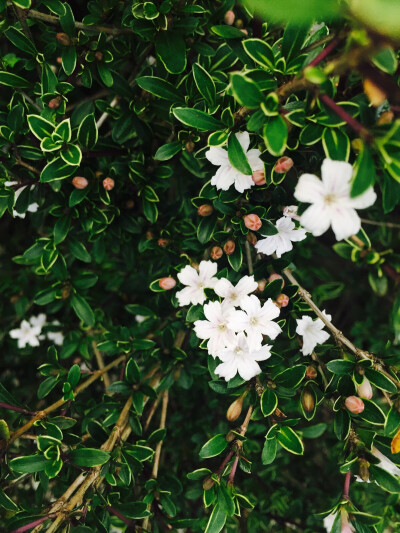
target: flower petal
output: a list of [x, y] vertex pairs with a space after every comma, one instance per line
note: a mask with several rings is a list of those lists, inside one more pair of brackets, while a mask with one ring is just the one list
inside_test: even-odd
[[190, 304], [194, 305], [199, 304], [203, 304], [206, 300], [206, 296], [203, 290], [196, 287], [191, 287], [189, 286], [176, 293], [176, 296], [178, 300], [179, 305], [182, 307]]
[[182, 284], [191, 286], [197, 284], [199, 279], [197, 271], [192, 267], [190, 265], [186, 265], [177, 275], [178, 279]]
[[229, 320], [227, 325], [230, 330], [237, 332], [241, 332], [244, 330], [248, 323], [248, 316], [243, 311], [237, 310], [230, 315]]
[[221, 166], [211, 180], [211, 185], [214, 185], [217, 189], [228, 190], [230, 186], [234, 184], [236, 175], [236, 170], [229, 166]]
[[336, 208], [334, 212], [332, 212], [331, 219], [332, 228], [338, 241], [348, 238], [352, 235], [357, 234], [361, 227], [361, 222], [359, 217], [357, 213], [354, 209], [350, 208]]
[[248, 132], [246, 131], [242, 131], [244, 132], [240, 132], [236, 133], [236, 137], [244, 151], [246, 153], [249, 147], [250, 143], [250, 137]]
[[248, 381], [260, 373], [261, 373], [261, 368], [255, 360], [249, 359], [241, 359], [238, 363], [238, 373], [244, 380]]
[[236, 289], [240, 294], [244, 296], [249, 294], [254, 291], [258, 288], [258, 285], [254, 278], [254, 276], [245, 276], [240, 279], [236, 286]]
[[278, 246], [278, 235], [272, 235], [258, 241], [255, 245], [256, 250], [260, 253], [262, 253], [266, 255], [272, 255], [276, 250]]
[[229, 160], [228, 159], [228, 154], [226, 150], [224, 148], [220, 147], [212, 146], [206, 153], [205, 151], [205, 156], [213, 165], [220, 166], [227, 165]]
[[217, 295], [223, 298], [226, 298], [230, 292], [231, 291], [233, 290], [233, 286], [231, 282], [227, 279], [225, 278], [220, 278], [215, 285], [214, 290]]
[[312, 204], [301, 216], [300, 221], [301, 225], [315, 236], [319, 236], [326, 232], [330, 226], [331, 220], [330, 215], [330, 211], [323, 205]]
[[255, 185], [251, 175], [247, 175], [243, 174], [238, 171], [237, 170], [235, 177], [234, 185], [236, 190], [239, 192], [243, 193], [245, 189], [246, 190], [249, 189]]
[[326, 193], [334, 193], [338, 195], [343, 195], [348, 196], [350, 187], [350, 182], [352, 177], [353, 171], [352, 165], [344, 161], [338, 161], [325, 158], [321, 167], [321, 175], [325, 190]]
[[260, 157], [261, 153], [260, 150], [256, 149], [252, 149], [248, 151], [246, 155], [247, 155], [248, 161], [253, 172], [259, 170], [264, 170], [264, 163], [261, 159]]
[[196, 335], [199, 339], [208, 339], [214, 334], [215, 330], [215, 326], [207, 320], [198, 320], [194, 322], [194, 328]]
[[357, 209], [361, 209], [366, 208], [374, 204], [376, 200], [377, 196], [372, 186], [365, 191], [365, 192], [358, 196], [349, 199], [348, 204], [350, 206]]
[[294, 196], [298, 201], [306, 203], [319, 203], [323, 202], [324, 192], [324, 186], [321, 180], [314, 175], [310, 174], [304, 174], [300, 176], [300, 177], [297, 185], [294, 192]]
[[211, 261], [201, 261], [199, 267], [199, 280], [203, 283], [207, 284], [207, 288], [213, 288], [218, 279], [212, 279], [217, 272], [217, 268], [218, 268], [217, 264]]

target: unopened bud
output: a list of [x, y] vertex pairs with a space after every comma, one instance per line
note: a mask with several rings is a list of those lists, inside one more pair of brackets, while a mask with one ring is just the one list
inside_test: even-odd
[[63, 287], [61, 291], [61, 298], [64, 299], [68, 299], [70, 295], [71, 290], [69, 286], [67, 285]]
[[379, 117], [377, 121], [377, 125], [382, 125], [392, 123], [394, 119], [394, 113], [391, 111], [384, 111]]
[[260, 186], [265, 184], [266, 182], [265, 178], [265, 174], [264, 170], [257, 170], [252, 173], [252, 179], [255, 184], [256, 185]]
[[274, 412], [274, 415], [279, 418], [282, 419], [286, 418], [286, 415], [278, 408], [276, 408]]
[[162, 247], [166, 247], [169, 243], [169, 240], [164, 238], [159, 238], [157, 242], [158, 246]]
[[201, 204], [203, 205], [199, 206], [197, 211], [200, 216], [204, 217], [208, 216], [212, 214], [214, 210], [213, 206], [209, 204]]
[[303, 393], [301, 398], [301, 402], [303, 407], [305, 411], [309, 412], [313, 411], [313, 410], [315, 406], [315, 399], [313, 395], [310, 391], [306, 389]]
[[266, 286], [267, 282], [267, 280], [266, 279], [262, 279], [256, 282], [258, 287], [257, 289], [259, 292], [263, 292]]
[[185, 145], [185, 149], [188, 153], [192, 153], [195, 147], [195, 145], [193, 141], [187, 141]]
[[221, 247], [219, 246], [213, 246], [210, 253], [210, 257], [214, 260], [217, 260], [221, 258], [223, 254], [223, 251]]
[[284, 279], [282, 276], [276, 273], [273, 273], [269, 276], [268, 281], [270, 283], [276, 280], [281, 280], [281, 284], [282, 288], [283, 288], [285, 284]]
[[376, 107], [380, 106], [386, 99], [386, 94], [378, 86], [373, 83], [370, 79], [366, 78], [363, 83], [364, 91], [373, 106]]
[[72, 181], [73, 186], [77, 189], [85, 189], [88, 185], [88, 180], [84, 177], [75, 176]]
[[170, 277], [164, 277], [159, 280], [159, 285], [162, 289], [167, 290], [169, 290], [175, 287], [176, 285], [176, 281], [174, 278]]
[[243, 34], [247, 36], [248, 34], [248, 30], [246, 29], [240, 29], [240, 30]]
[[134, 206], [135, 205], [133, 200], [128, 200], [125, 205], [126, 208], [128, 209], [132, 209]]
[[359, 152], [362, 150], [363, 146], [363, 142], [360, 138], [356, 138], [351, 141], [351, 145], [353, 149], [355, 152]]
[[108, 177], [104, 179], [102, 183], [105, 190], [109, 191], [113, 189], [115, 185], [115, 181], [112, 178]]
[[358, 395], [362, 398], [369, 399], [371, 399], [373, 395], [372, 387], [369, 381], [366, 377], [364, 377], [363, 382], [359, 385], [357, 387], [357, 391]]
[[277, 296], [275, 301], [279, 308], [286, 307], [289, 303], [289, 297], [286, 295], [282, 293]]
[[251, 213], [253, 214], [249, 214], [244, 217], [244, 223], [247, 228], [253, 230], [253, 231], [257, 231], [261, 228], [262, 224], [262, 222], [258, 215]]
[[103, 57], [104, 57], [102, 52], [100, 51], [96, 51], [95, 53], [95, 57], [97, 61], [102, 61]]
[[317, 376], [317, 371], [314, 366], [311, 365], [307, 366], [307, 367], [305, 375], [307, 379], [315, 379]]
[[55, 109], [59, 107], [61, 102], [61, 98], [60, 97], [56, 97], [56, 98], [51, 99], [48, 104], [48, 107], [51, 109]]
[[368, 482], [369, 480], [369, 464], [367, 460], [362, 459], [360, 460], [359, 471], [359, 475], [361, 479], [365, 482]]
[[7, 422], [3, 419], [1, 419], [0, 422], [0, 440], [3, 440], [8, 441], [10, 438], [10, 433], [9, 428]]
[[289, 171], [293, 166], [294, 162], [293, 161], [290, 157], [284, 156], [280, 158], [279, 158], [276, 163], [274, 168], [274, 172], [279, 173], [285, 173]]
[[59, 56], [56, 58], [56, 62], [59, 64], [62, 64], [62, 60], [61, 56]]
[[100, 179], [99, 178], [103, 175], [103, 172], [99, 170], [98, 169], [95, 173], [96, 178]]
[[227, 255], [231, 255], [234, 253], [235, 249], [236, 246], [234, 241], [230, 239], [224, 244], [223, 250]]
[[154, 235], [152, 231], [148, 230], [145, 235], [147, 240], [150, 240], [154, 238]]
[[251, 245], [255, 246], [255, 245], [257, 242], [257, 238], [255, 234], [251, 232], [250, 232], [246, 235], [246, 239]]
[[232, 10], [228, 10], [225, 14], [224, 16], [224, 20], [225, 24], [229, 25], [233, 25], [233, 24], [235, 20], [235, 14]]
[[228, 443], [229, 443], [236, 439], [237, 435], [232, 431], [229, 431], [226, 436], [225, 438]]
[[363, 411], [365, 406], [364, 405], [363, 401], [359, 398], [355, 396], [350, 396], [346, 398], [345, 402], [345, 406], [350, 412], [354, 414], [358, 414], [362, 412]]
[[208, 490], [212, 488], [214, 486], [215, 482], [211, 477], [206, 477], [203, 482], [203, 486], [202, 484], [204, 490]]
[[59, 43], [65, 46], [67, 46], [71, 44], [71, 40], [69, 36], [66, 33], [60, 32], [56, 34], [56, 39], [58, 42]]
[[242, 395], [234, 401], [229, 407], [226, 414], [226, 417], [229, 422], [232, 422], [236, 420], [240, 415], [242, 411], [243, 406], [244, 396]]
[[298, 208], [296, 205], [293, 205], [289, 206], [285, 206], [283, 209], [283, 215], [290, 218], [297, 220], [300, 220], [300, 218], [298, 214], [297, 215]]

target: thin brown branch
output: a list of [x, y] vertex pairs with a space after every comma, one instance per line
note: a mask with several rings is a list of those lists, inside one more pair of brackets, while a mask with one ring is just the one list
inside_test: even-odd
[[153, 417], [160, 402], [161, 398], [160, 394], [153, 403], [151, 407], [146, 420], [143, 428], [144, 430], [144, 432], [146, 432], [150, 424]]
[[[97, 364], [100, 370], [103, 370], [105, 367], [103, 358], [101, 353], [97, 346], [96, 340], [92, 340], [92, 347], [96, 358]], [[110, 386], [111, 382], [108, 374], [106, 370], [103, 375], [103, 377], [104, 385], [106, 389]]]
[[366, 219], [360, 218], [361, 222], [366, 224], [378, 226], [391, 228], [400, 229], [400, 224], [394, 223], [393, 222], [377, 221]]

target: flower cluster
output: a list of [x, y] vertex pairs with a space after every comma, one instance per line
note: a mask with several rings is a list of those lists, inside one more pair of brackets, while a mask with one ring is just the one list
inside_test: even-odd
[[[48, 320], [45, 314], [42, 313], [37, 316], [33, 316], [28, 320], [22, 320], [19, 328], [14, 329], [9, 332], [10, 337], [17, 340], [18, 348], [24, 348], [28, 345], [32, 347], [36, 347], [40, 345], [40, 341], [46, 338], [57, 345], [63, 345], [64, 335], [60, 332], [56, 332], [48, 331], [44, 334], [42, 334], [42, 330]], [[59, 322], [55, 321], [49, 324], [55, 326], [59, 325]]]
[[216, 369], [216, 374], [228, 381], [238, 373], [245, 380], [249, 380], [261, 372], [258, 362], [270, 358], [271, 345], [263, 344], [263, 335], [272, 340], [281, 332], [280, 326], [274, 321], [279, 315], [281, 309], [270, 299], [263, 303], [252, 293], [259, 287], [253, 276], [245, 276], [235, 285], [225, 278], [219, 279], [215, 277], [217, 270], [216, 264], [209, 261], [202, 261], [199, 266], [199, 272], [194, 268], [188, 265], [178, 274], [178, 279], [187, 286], [176, 294], [180, 305], [195, 304], [203, 304], [206, 300], [205, 288], [212, 288], [222, 301], [210, 301], [203, 306], [205, 320], [197, 320], [194, 324], [194, 329], [198, 338], [207, 341], [207, 349], [210, 355], [219, 358], [221, 362]]

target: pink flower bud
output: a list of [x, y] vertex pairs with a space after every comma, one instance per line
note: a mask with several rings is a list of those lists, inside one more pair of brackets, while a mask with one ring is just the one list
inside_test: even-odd
[[233, 24], [235, 20], [235, 14], [232, 10], [228, 10], [225, 14], [224, 16], [224, 20], [225, 24], [229, 25], [233, 25]]
[[101, 61], [103, 58], [103, 53], [100, 51], [96, 51], [95, 53], [95, 57], [97, 61]]
[[240, 31], [245, 35], [247, 36], [248, 35], [248, 31], [245, 29], [241, 29]]
[[257, 280], [258, 289], [256, 289], [260, 292], [264, 291], [265, 287], [266, 287], [267, 281], [266, 279], [262, 279], [258, 281]]
[[51, 99], [48, 104], [48, 107], [51, 109], [55, 109], [59, 107], [60, 105], [60, 98], [58, 97]]
[[261, 228], [262, 224], [261, 220], [258, 215], [254, 214], [249, 214], [244, 217], [244, 223], [247, 228], [253, 230], [253, 231], [257, 231]]
[[285, 173], [289, 171], [292, 167], [294, 163], [292, 159], [290, 157], [284, 156], [280, 158], [279, 158], [276, 163], [274, 168], [274, 172], [279, 173]]
[[219, 246], [213, 246], [210, 253], [210, 257], [214, 260], [217, 260], [221, 258], [223, 254], [223, 251], [221, 247]]
[[266, 182], [265, 178], [265, 174], [264, 170], [257, 170], [252, 173], [252, 178], [254, 183], [259, 186], [264, 185]]
[[289, 297], [286, 295], [282, 293], [278, 295], [275, 301], [279, 308], [286, 307], [289, 303]]
[[60, 32], [56, 34], [56, 39], [58, 42], [59, 43], [65, 46], [67, 46], [71, 44], [71, 40], [69, 36], [66, 33]]
[[73, 186], [78, 189], [83, 189], [87, 187], [89, 182], [88, 181], [85, 177], [83, 177], [75, 176], [72, 181]]
[[211, 215], [214, 210], [213, 206], [209, 204], [204, 204], [200, 206], [199, 207], [197, 211], [200, 216], [205, 217]]
[[157, 242], [158, 246], [162, 247], [166, 247], [169, 243], [169, 240], [164, 238], [159, 238]]
[[234, 241], [230, 239], [224, 244], [223, 250], [227, 255], [231, 255], [234, 253], [235, 249], [236, 246]]
[[314, 366], [310, 365], [308, 367], [307, 365], [306, 373], [305, 375], [307, 379], [314, 379], [318, 376], [317, 371]]
[[113, 189], [115, 185], [115, 181], [111, 178], [108, 177], [104, 179], [102, 183], [105, 190], [109, 191]]
[[174, 278], [170, 277], [164, 277], [159, 280], [159, 285], [162, 289], [167, 290], [169, 290], [175, 287], [176, 285], [176, 281]]
[[270, 284], [273, 281], [278, 279], [282, 281], [282, 288], [283, 288], [285, 284], [284, 282], [284, 278], [280, 275], [276, 273], [273, 273], [269, 276], [268, 281]]
[[350, 396], [346, 398], [345, 402], [345, 406], [351, 413], [356, 414], [363, 412], [365, 406], [364, 405], [363, 401], [359, 398], [355, 396]]
[[358, 395], [362, 398], [368, 399], [372, 399], [373, 393], [371, 385], [369, 381], [365, 376], [364, 379], [361, 385], [357, 386], [357, 391]]

